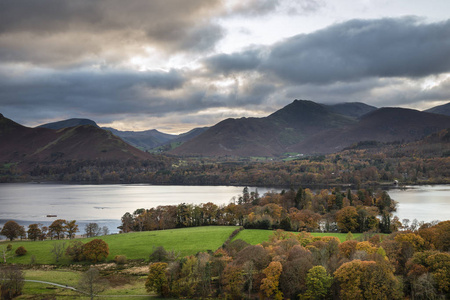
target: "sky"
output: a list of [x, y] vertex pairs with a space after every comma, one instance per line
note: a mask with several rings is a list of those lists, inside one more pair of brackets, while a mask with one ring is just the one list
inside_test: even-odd
[[450, 102], [450, 1], [446, 0], [145, 0], [1, 0], [0, 5], [0, 113], [21, 124], [32, 127], [45, 123], [71, 118], [89, 118], [104, 126], [136, 131], [154, 129], [168, 133], [182, 133], [196, 127], [211, 126], [227, 118], [254, 117], [266, 116], [299, 98], [327, 104], [347, 102], [361, 102], [378, 107], [393, 106], [423, 110]]

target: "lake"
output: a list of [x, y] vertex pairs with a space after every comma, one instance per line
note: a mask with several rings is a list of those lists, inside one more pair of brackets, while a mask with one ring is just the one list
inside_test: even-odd
[[[210, 202], [217, 204], [229, 204], [233, 197], [238, 198], [242, 193], [243, 187], [225, 186], [164, 186], [142, 185], [82, 185], [22, 183], [15, 184], [0, 184], [0, 227], [8, 220], [15, 220], [24, 225], [39, 222], [47, 226], [55, 219], [77, 220], [81, 231], [86, 223], [95, 222], [102, 226], [108, 226], [111, 233], [118, 232], [117, 226], [121, 225], [120, 220], [125, 212], [133, 213], [137, 208], [149, 208], [161, 205], [177, 205], [181, 203], [198, 204]], [[257, 188], [261, 196], [270, 189], [264, 188]], [[57, 215], [57, 218], [48, 218], [47, 215]], [[250, 188], [249, 191], [255, 191], [255, 188]]]
[[[229, 204], [233, 197], [238, 198], [242, 193], [243, 187], [225, 186], [164, 186], [142, 185], [83, 185], [20, 183], [16, 184], [0, 184], [0, 226], [8, 220], [15, 220], [24, 225], [39, 222], [48, 226], [55, 218], [48, 218], [47, 215], [57, 215], [57, 219], [76, 220], [82, 232], [86, 223], [95, 222], [102, 226], [107, 226], [111, 233], [119, 232], [117, 228], [120, 224], [120, 219], [125, 212], [132, 212], [139, 208], [149, 208], [161, 205], [177, 205], [182, 202], [196, 204], [211, 202], [218, 204]], [[399, 202], [396, 214], [401, 220], [407, 218], [412, 220], [416, 218], [420, 221], [445, 220], [450, 219], [450, 185], [438, 185], [434, 186], [418, 186], [388, 190], [391, 198]], [[258, 188], [258, 192], [262, 195], [271, 189]], [[254, 191], [255, 187], [249, 190]]]

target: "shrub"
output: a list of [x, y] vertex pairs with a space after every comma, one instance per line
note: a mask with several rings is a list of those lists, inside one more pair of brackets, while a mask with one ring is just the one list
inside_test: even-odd
[[65, 252], [66, 256], [70, 257], [74, 262], [79, 262], [84, 260], [85, 258], [83, 254], [83, 248], [84, 244], [80, 241], [74, 241], [68, 246]]
[[116, 255], [114, 259], [114, 260], [116, 263], [117, 264], [121, 265], [127, 263], [127, 257], [124, 255]]
[[109, 254], [109, 249], [108, 244], [104, 241], [100, 239], [95, 239], [83, 245], [82, 250], [83, 248], [83, 254], [86, 259], [94, 263], [106, 259], [106, 258]]
[[6, 249], [7, 251], [11, 251], [12, 249], [12, 245], [10, 244], [8, 244]]
[[27, 252], [27, 250], [22, 246], [18, 247], [15, 251], [15, 254], [18, 256], [22, 256], [26, 254]]

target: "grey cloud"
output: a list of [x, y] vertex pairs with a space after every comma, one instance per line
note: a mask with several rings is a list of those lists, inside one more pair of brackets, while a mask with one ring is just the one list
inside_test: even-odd
[[422, 24], [415, 18], [409, 18], [368, 20], [354, 20], [331, 26], [313, 33], [295, 36], [269, 47], [227, 55], [219, 55], [208, 58], [205, 62], [205, 66], [215, 72], [229, 73], [239, 71], [253, 71], [274, 76], [284, 82], [299, 84], [326, 84], [343, 81], [357, 81], [362, 78], [375, 77], [419, 77], [446, 72], [450, 71], [450, 21], [431, 24]]
[[322, 0], [246, 0], [248, 1], [243, 1], [234, 6], [226, 15], [233, 17], [237, 16], [246, 17], [256, 17], [266, 15], [275, 11], [281, 11], [293, 15], [291, 14], [303, 15], [313, 13], [325, 6], [324, 1]]
[[266, 14], [275, 10], [279, 6], [280, 2], [279, 0], [252, 0], [248, 1], [244, 1], [235, 6], [229, 14], [234, 15], [254, 16], [258, 16]]
[[96, 113], [117, 113], [127, 111], [139, 112], [150, 105], [145, 103], [148, 97], [142, 95], [143, 90], [146, 93], [159, 93], [163, 91], [172, 91], [182, 88], [185, 81], [184, 75], [176, 71], [164, 72], [135, 72], [115, 70], [107, 71], [98, 71], [78, 70], [62, 72], [58, 71], [38, 70], [31, 71], [24, 74], [15, 74], [8, 69], [0, 71], [0, 97], [3, 109], [10, 107], [20, 107], [24, 110], [36, 109], [52, 111], [59, 108], [60, 111], [69, 110]]
[[229, 54], [220, 54], [209, 57], [204, 62], [208, 69], [213, 73], [220, 73], [226, 75], [231, 73], [256, 70], [262, 62], [260, 57], [262, 52], [261, 49], [251, 49], [239, 53]]
[[[200, 51], [210, 51], [223, 35], [222, 29], [211, 19], [221, 8], [220, 0], [168, 0], [133, 0], [125, 2], [118, 0], [100, 0], [96, 1], [86, 0], [73, 1], [67, 0], [47, 0], [39, 1], [25, 0], [23, 1], [0, 1], [0, 50], [0, 61], [22, 62], [43, 65], [81, 65], [86, 60], [112, 60], [143, 53], [143, 46], [149, 46], [166, 51], [169, 55], [177, 52]], [[202, 36], [199, 44], [195, 43]]]
[[327, 28], [308, 35], [302, 35], [291, 38], [274, 46], [263, 67], [266, 70], [287, 81], [299, 83], [326, 83], [338, 81], [357, 80], [362, 77], [395, 77], [404, 76], [419, 77], [449, 71], [450, 63], [448, 56], [450, 52], [450, 21], [428, 25], [418, 23], [416, 19], [408, 18], [399, 19], [363, 20], [354, 20]]
[[214, 47], [218, 41], [222, 39], [225, 34], [223, 28], [215, 24], [207, 23], [193, 28], [186, 33], [186, 38], [182, 39], [179, 48], [184, 49], [191, 50], [195, 52], [206, 52], [214, 49]]

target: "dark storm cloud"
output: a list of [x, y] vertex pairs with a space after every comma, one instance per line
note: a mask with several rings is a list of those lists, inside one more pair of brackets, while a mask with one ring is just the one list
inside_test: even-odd
[[[125, 1], [115, 0], [79, 0], [75, 1], [65, 0], [45, 0], [41, 1], [26, 0], [22, 1], [0, 1], [0, 61], [23, 62], [42, 65], [75, 64], [91, 59], [118, 60], [123, 57], [142, 53], [143, 46], [150, 46], [165, 51], [169, 55], [177, 52], [192, 51], [210, 51], [223, 36], [223, 29], [215, 23], [211, 17], [220, 9], [220, 1], [216, 0], [156, 0], [152, 1], [142, 0]], [[195, 43], [202, 37], [200, 44]]]
[[209, 58], [205, 59], [205, 63], [208, 67], [209, 70], [213, 73], [222, 73], [226, 75], [236, 72], [249, 71], [257, 69], [261, 63], [261, 49], [254, 49], [252, 50], [247, 50], [239, 53], [229, 54], [221, 54], [215, 55]]
[[147, 93], [159, 94], [163, 91], [172, 91], [182, 88], [185, 80], [182, 74], [173, 70], [169, 72], [135, 72], [119, 70], [98, 71], [86, 70], [61, 71], [43, 70], [35, 70], [21, 75], [7, 68], [0, 70], [0, 97], [2, 104], [2, 109], [8, 109], [8, 107], [21, 107], [25, 109], [56, 110], [78, 109], [94, 113], [119, 113], [125, 110], [139, 112], [152, 106], [145, 102], [150, 98]]
[[431, 24], [421, 24], [417, 19], [408, 17], [399, 19], [355, 20], [332, 26], [312, 33], [295, 36], [265, 49], [248, 51], [226, 55], [219, 55], [211, 57], [205, 60], [205, 64], [210, 70], [226, 74], [230, 72], [243, 71], [254, 71], [273, 75], [285, 82], [299, 84], [326, 84], [343, 81], [354, 81], [369, 77], [421, 77], [450, 71], [450, 21]]

